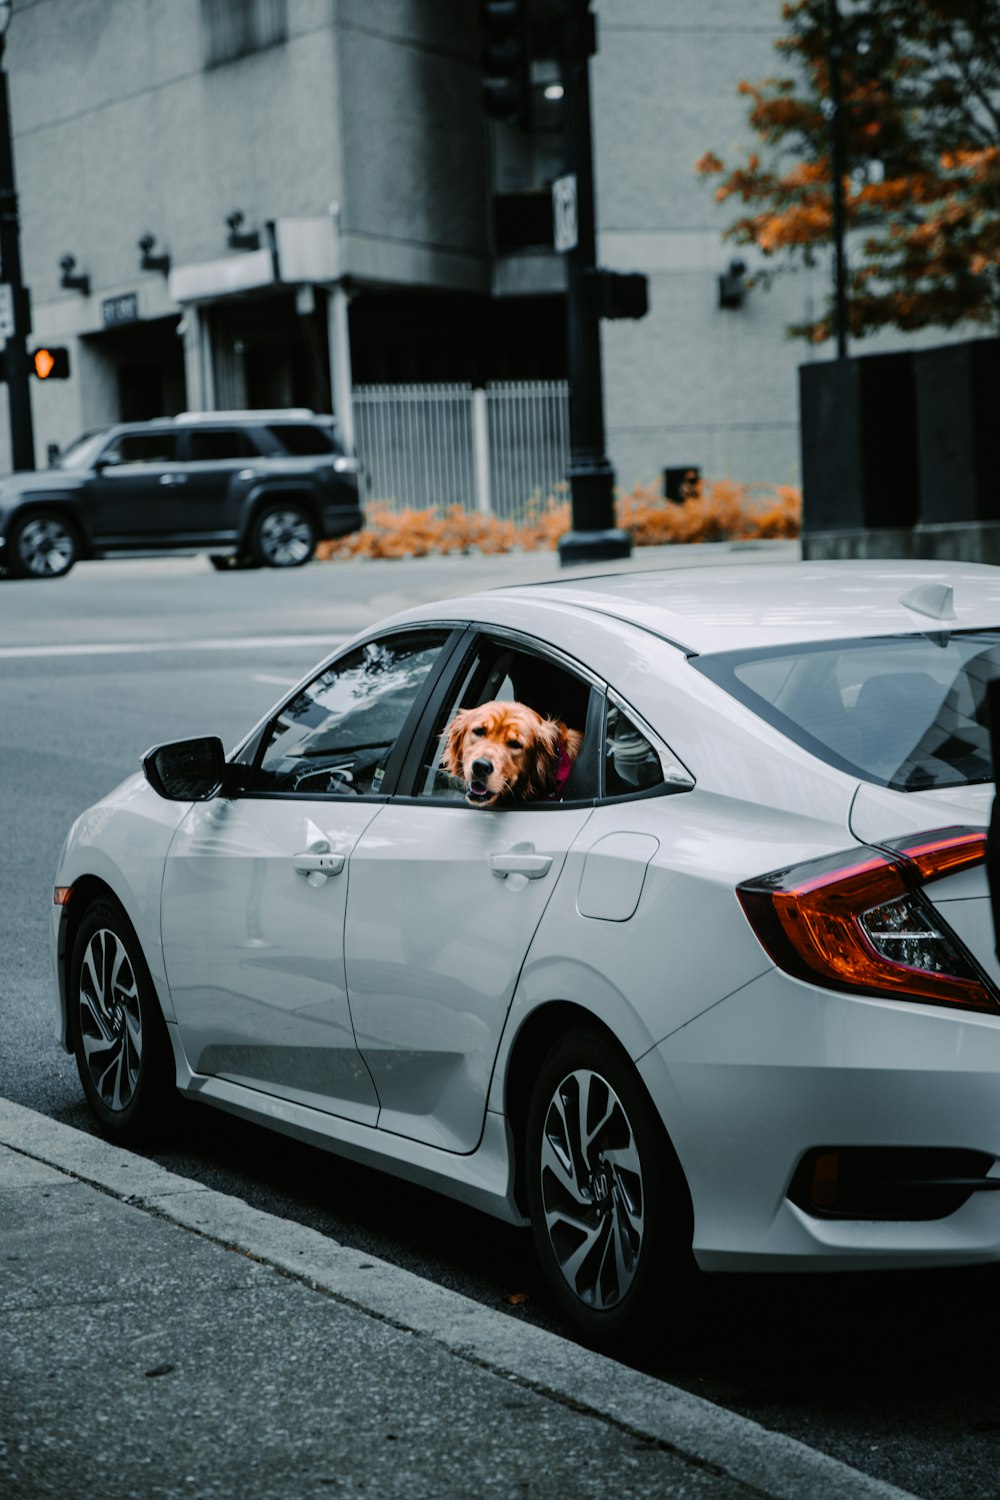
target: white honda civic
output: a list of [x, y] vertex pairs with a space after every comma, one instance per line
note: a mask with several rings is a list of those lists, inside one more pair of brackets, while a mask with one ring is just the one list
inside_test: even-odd
[[[163, 1129], [177, 1092], [449, 1194], [511, 1223], [530, 1223], [552, 1298], [580, 1335], [599, 1346], [628, 1341], [691, 1272], [934, 1266], [1000, 1261], [1000, 978], [983, 857], [993, 789], [985, 684], [1000, 673], [1000, 570], [973, 564], [847, 562], [627, 572], [505, 589], [409, 611], [366, 631], [319, 666], [226, 757], [217, 737], [157, 747], [134, 775], [73, 824], [56, 873], [52, 931], [60, 1033], [102, 1129], [124, 1143]], [[487, 739], [498, 703], [577, 750], [550, 787], [508, 777], [495, 795]], [[458, 717], [474, 738], [469, 779], [449, 731]], [[526, 756], [526, 734], [508, 731], [495, 755]]]

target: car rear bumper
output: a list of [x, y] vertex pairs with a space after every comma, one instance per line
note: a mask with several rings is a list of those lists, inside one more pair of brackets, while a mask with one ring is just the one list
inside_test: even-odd
[[328, 540], [343, 536], [362, 529], [365, 522], [363, 509], [355, 496], [351, 502], [324, 505], [322, 515], [322, 538]]
[[705, 1270], [835, 1270], [964, 1264], [1000, 1260], [1000, 1191], [971, 1190], [962, 1205], [942, 1217], [883, 1219], [881, 1206], [857, 1219], [804, 1208], [788, 1196], [796, 1173], [808, 1153], [833, 1151], [857, 1161], [857, 1148], [908, 1148], [906, 1160], [923, 1160], [926, 1150], [985, 1153], [982, 1170], [991, 1181], [1000, 1176], [1000, 1016], [864, 998], [820, 990], [772, 970], [669, 1037], [640, 1060], [639, 1068], [670, 1132], [688, 1179], [695, 1211], [694, 1255]]

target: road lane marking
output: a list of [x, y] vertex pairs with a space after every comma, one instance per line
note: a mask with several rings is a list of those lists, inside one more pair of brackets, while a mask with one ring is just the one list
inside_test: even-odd
[[259, 649], [280, 649], [284, 647], [313, 646], [326, 647], [330, 650], [350, 638], [345, 633], [332, 634], [273, 637], [226, 638], [203, 640], [173, 640], [127, 643], [66, 643], [17, 647], [0, 647], [0, 659], [35, 658], [39, 657], [132, 654], [181, 651], [217, 651]]

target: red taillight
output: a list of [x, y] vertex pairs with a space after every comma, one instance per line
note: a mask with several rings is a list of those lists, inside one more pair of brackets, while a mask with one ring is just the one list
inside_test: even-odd
[[833, 988], [1000, 1013], [1000, 998], [968, 952], [919, 889], [928, 882], [985, 860], [985, 833], [980, 830], [951, 828], [875, 848], [864, 846], [841, 854], [778, 871], [740, 885], [736, 891], [750, 923], [774, 962], [786, 972]]

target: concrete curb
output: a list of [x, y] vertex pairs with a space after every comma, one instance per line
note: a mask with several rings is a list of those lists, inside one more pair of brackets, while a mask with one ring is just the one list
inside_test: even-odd
[[776, 1500], [914, 1500], [909, 1494], [712, 1403], [426, 1281], [405, 1270], [344, 1247], [319, 1232], [254, 1209], [235, 1198], [195, 1184], [139, 1156], [5, 1100], [0, 1100], [0, 1144], [108, 1193], [122, 1201], [274, 1267], [343, 1304], [435, 1342], [450, 1353], [753, 1488]]

